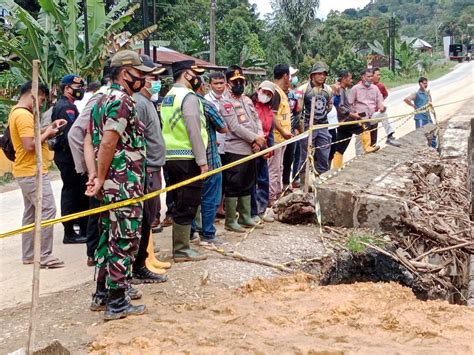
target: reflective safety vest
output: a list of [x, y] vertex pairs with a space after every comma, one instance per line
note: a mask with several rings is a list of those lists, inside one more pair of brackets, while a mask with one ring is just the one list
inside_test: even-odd
[[[275, 88], [278, 93], [280, 97], [280, 104], [278, 110], [275, 114], [275, 118], [280, 124], [283, 129], [289, 133], [291, 133], [291, 111], [287, 95], [281, 88], [276, 85], [275, 84]], [[285, 141], [285, 140], [281, 135], [279, 131], [275, 129], [274, 132], [274, 139], [275, 143], [279, 143]]]
[[[184, 100], [187, 95], [195, 95], [193, 91], [185, 87], [173, 86], [163, 100], [161, 107], [161, 114], [163, 127], [162, 132], [166, 147], [166, 159], [195, 159], [192, 149], [192, 145], [187, 132], [182, 110], [182, 105]], [[207, 148], [208, 142], [208, 136], [206, 126], [206, 122], [203, 105], [198, 99], [200, 113], [201, 129], [201, 136], [205, 147]]]

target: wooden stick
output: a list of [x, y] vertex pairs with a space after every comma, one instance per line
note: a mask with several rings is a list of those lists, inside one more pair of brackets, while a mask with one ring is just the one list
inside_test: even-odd
[[[310, 155], [312, 155], [312, 141], [314, 121], [315, 109], [315, 98], [313, 95], [311, 102], [310, 120], [309, 125], [308, 139], [307, 150], [307, 160], [310, 159]], [[309, 192], [309, 187], [310, 169], [310, 165], [306, 163], [305, 177], [304, 192], [307, 193]]]
[[30, 313], [28, 335], [28, 342], [26, 350], [27, 354], [32, 354], [34, 350], [35, 339], [37, 324], [37, 312], [39, 297], [40, 258], [41, 242], [41, 230], [42, 208], [42, 157], [41, 126], [39, 113], [38, 90], [38, 73], [40, 62], [39, 60], [33, 60], [32, 85], [31, 93], [33, 98], [33, 109], [35, 133], [35, 145], [36, 167], [36, 195], [35, 218], [34, 243], [34, 262], [32, 288], [32, 299]]

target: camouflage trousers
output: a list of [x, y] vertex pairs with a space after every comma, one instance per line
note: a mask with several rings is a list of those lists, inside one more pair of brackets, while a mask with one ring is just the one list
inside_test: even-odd
[[[100, 239], [95, 254], [95, 259], [99, 269], [97, 282], [106, 282], [107, 289], [120, 289], [129, 287], [132, 274], [132, 265], [138, 250], [141, 231], [143, 212], [143, 203], [140, 203], [104, 212], [100, 217]], [[102, 278], [107, 280], [99, 280]]]

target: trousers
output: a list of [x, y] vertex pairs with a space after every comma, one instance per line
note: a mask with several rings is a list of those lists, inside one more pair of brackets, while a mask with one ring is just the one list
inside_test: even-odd
[[[99, 275], [106, 277], [106, 284], [109, 289], [127, 289], [130, 285], [130, 281], [132, 274], [132, 267], [139, 245], [143, 215], [143, 203], [138, 203], [132, 205], [111, 210], [102, 213], [100, 219], [101, 233], [95, 257], [99, 271]], [[107, 272], [100, 272], [105, 268]]]
[[[327, 128], [316, 130], [313, 131], [312, 140], [313, 147], [318, 147], [318, 149], [315, 149], [313, 155], [315, 162], [317, 172], [321, 174], [329, 170], [329, 156], [331, 148], [330, 145], [332, 137]], [[307, 151], [308, 143], [307, 139], [300, 140], [300, 169], [304, 163], [305, 164], [307, 156]], [[304, 167], [300, 173], [304, 175], [306, 167]]]
[[268, 207], [269, 197], [269, 177], [268, 164], [267, 160], [261, 157], [259, 157], [255, 159], [256, 161], [256, 174], [257, 184], [253, 186], [251, 193], [251, 215], [256, 216], [265, 212]]
[[272, 204], [279, 198], [282, 192], [283, 184], [282, 185], [283, 169], [283, 160], [286, 147], [287, 146], [280, 148], [273, 151], [273, 155], [268, 159], [268, 163], [269, 183], [270, 181], [269, 190], [269, 203]]
[[[22, 226], [34, 223], [35, 219], [36, 203], [36, 176], [30, 177], [22, 177], [16, 179], [20, 187], [23, 196], [24, 208], [22, 223]], [[42, 220], [52, 219], [56, 217], [56, 207], [52, 188], [48, 174], [43, 174], [42, 187], [42, 193], [43, 197], [41, 209], [42, 211]], [[52, 253], [53, 245], [53, 226], [47, 227], [41, 229], [41, 260], [47, 257]], [[22, 257], [23, 261], [29, 261], [33, 260], [34, 252], [34, 231], [22, 233]]]

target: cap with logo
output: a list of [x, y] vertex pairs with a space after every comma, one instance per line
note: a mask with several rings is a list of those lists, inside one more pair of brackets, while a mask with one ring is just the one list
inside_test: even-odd
[[228, 82], [231, 81], [235, 80], [240, 79], [246, 80], [245, 75], [244, 77], [243, 71], [241, 67], [237, 65], [231, 65], [231, 66], [227, 68], [225, 75], [226, 75], [226, 79]]
[[147, 73], [153, 72], [154, 68], [144, 65], [143, 61], [140, 57], [138, 53], [131, 50], [121, 50], [114, 54], [111, 60], [110, 67], [117, 67], [130, 66], [138, 70]]
[[151, 57], [147, 55], [141, 55], [140, 57], [144, 65], [148, 67], [153, 68], [153, 71], [149, 74], [155, 75], [159, 75], [166, 71], [166, 68], [161, 65], [162, 64], [154, 63]]
[[325, 72], [328, 73], [328, 69], [327, 65], [323, 62], [316, 62], [313, 66], [311, 71], [310, 74], [321, 73]]
[[172, 63], [172, 68], [173, 76], [177, 76], [177, 75], [185, 70], [189, 69], [196, 73], [198, 75], [200, 75], [204, 73], [205, 69], [202, 68], [196, 65], [194, 60], [182, 60], [184, 61], [180, 61]]
[[80, 84], [82, 87], [84, 84], [84, 80], [79, 76], [75, 74], [68, 74], [63, 77], [60, 82], [60, 85], [63, 86], [75, 84]]
[[258, 88], [264, 90], [270, 91], [274, 96], [275, 93], [275, 84], [270, 81], [266, 80], [260, 84]]

